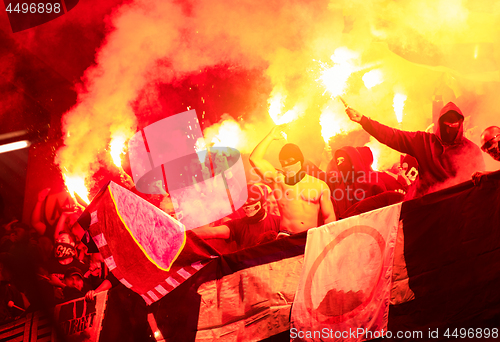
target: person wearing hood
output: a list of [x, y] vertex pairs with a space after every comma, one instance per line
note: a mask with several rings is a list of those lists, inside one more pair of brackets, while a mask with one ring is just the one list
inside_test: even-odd
[[256, 147], [250, 155], [250, 162], [265, 182], [271, 185], [281, 216], [281, 227], [283, 231], [293, 234], [305, 231], [310, 228], [317, 227], [319, 222], [329, 223], [336, 220], [330, 197], [330, 190], [325, 182], [308, 175], [305, 169], [303, 154], [297, 145], [288, 143], [284, 145], [279, 153], [279, 161], [283, 170], [278, 170], [263, 157], [271, 143], [276, 140], [284, 140], [280, 128], [276, 125], [270, 132]]
[[388, 192], [389, 191], [393, 191], [402, 193], [406, 201], [415, 197], [416, 189], [419, 180], [418, 173], [418, 163], [416, 159], [409, 155], [400, 155], [400, 162], [396, 163], [391, 169], [379, 172], [379, 178], [384, 184]]
[[408, 154], [416, 158], [419, 166], [419, 182], [416, 195], [419, 196], [468, 180], [476, 170], [484, 170], [485, 165], [479, 147], [471, 141], [464, 137], [463, 130], [464, 117], [460, 109], [450, 101], [440, 112], [439, 124], [435, 134], [420, 131], [414, 132], [403, 131], [386, 126], [361, 114], [352, 108], [346, 107], [346, 113], [352, 121], [360, 123], [364, 130], [373, 136], [380, 142], [402, 153]]
[[344, 218], [344, 214], [350, 207], [363, 200], [383, 192], [386, 190], [384, 185], [379, 179], [379, 173], [372, 171], [373, 155], [371, 150], [368, 146], [358, 147], [346, 146], [335, 151], [334, 157], [327, 166], [327, 183], [330, 189], [336, 216], [339, 218]]
[[245, 214], [244, 218], [233, 220], [226, 222], [222, 225], [212, 227], [206, 226], [196, 228], [192, 231], [204, 239], [214, 238], [225, 239], [231, 241], [235, 241], [239, 249], [247, 248], [270, 241], [275, 240], [280, 230], [280, 217], [267, 213], [265, 209], [266, 195], [266, 189], [260, 186], [253, 184], [247, 184], [248, 198], [242, 208]]

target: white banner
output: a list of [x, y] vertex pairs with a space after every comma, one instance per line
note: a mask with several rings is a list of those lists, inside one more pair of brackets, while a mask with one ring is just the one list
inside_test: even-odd
[[380, 337], [386, 332], [391, 288], [393, 258], [401, 207], [401, 203], [335, 222], [308, 231], [303, 270], [292, 309], [290, 337], [292, 341], [360, 341]]

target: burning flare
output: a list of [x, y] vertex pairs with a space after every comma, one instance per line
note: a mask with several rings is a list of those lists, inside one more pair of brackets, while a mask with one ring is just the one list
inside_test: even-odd
[[405, 103], [407, 96], [403, 94], [397, 92], [394, 96], [393, 102], [393, 106], [397, 119], [398, 123], [402, 123], [403, 117], [403, 111]]
[[79, 196], [86, 204], [90, 203], [88, 190], [85, 185], [85, 178], [80, 176], [63, 174], [64, 181], [67, 189], [72, 197], [78, 202], [75, 194]]
[[382, 71], [379, 69], [374, 69], [369, 71], [363, 75], [362, 79], [366, 88], [370, 89], [375, 86], [382, 83], [384, 81]]
[[303, 113], [304, 108], [305, 107], [299, 104], [295, 105], [292, 109], [282, 113], [286, 96], [282, 95], [282, 93], [273, 91], [273, 93], [268, 101], [269, 105], [269, 114], [272, 119], [276, 125], [280, 125], [289, 123], [295, 120]]
[[334, 63], [334, 67], [329, 67], [325, 64], [321, 65], [324, 69], [319, 79], [322, 81], [327, 91], [329, 91], [332, 97], [343, 95], [347, 87], [347, 81], [351, 75], [356, 69], [351, 60], [358, 58], [358, 54], [344, 47], [339, 47], [334, 52], [331, 58]]
[[328, 144], [330, 138], [341, 132], [341, 127], [337, 121], [335, 113], [331, 111], [324, 111], [320, 117], [321, 133], [324, 140], [325, 144]]
[[237, 148], [240, 144], [240, 140], [243, 133], [240, 127], [237, 122], [231, 120], [223, 121], [219, 128], [218, 132], [211, 140], [214, 146], [221, 147], [228, 147]]
[[113, 162], [117, 167], [121, 167], [121, 155], [125, 153], [126, 145], [125, 143], [127, 139], [125, 135], [121, 134], [120, 134], [113, 137], [109, 145], [110, 149], [110, 154], [112, 158]]

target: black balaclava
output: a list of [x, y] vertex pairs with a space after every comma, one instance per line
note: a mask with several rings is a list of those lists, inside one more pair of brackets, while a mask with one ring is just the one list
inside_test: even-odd
[[337, 168], [341, 174], [344, 179], [349, 179], [349, 172], [352, 172], [353, 170], [352, 160], [347, 152], [343, 150], [338, 150], [335, 154], [335, 161], [337, 164]]
[[[247, 186], [248, 198], [243, 207], [246, 217], [243, 219], [250, 224], [254, 224], [260, 221], [265, 217], [266, 213], [264, 206], [264, 203], [266, 199], [263, 189], [257, 185], [253, 184]], [[244, 208], [250, 206], [260, 206], [256, 213], [254, 213], [249, 217], [246, 209]]]
[[489, 149], [487, 153], [494, 159], [498, 161], [500, 161], [500, 144], [498, 141], [497, 144], [496, 148]]
[[[440, 118], [440, 128], [441, 138], [443, 142], [448, 143], [453, 143], [455, 140], [459, 132], [462, 119], [458, 116], [460, 115], [454, 111], [449, 111]], [[451, 127], [445, 124], [444, 125], [444, 121], [450, 121], [448, 122], [458, 123], [457, 127]]]
[[54, 248], [55, 257], [58, 259], [64, 259], [75, 256], [76, 253], [75, 246], [71, 244], [60, 242], [56, 242]]
[[[283, 167], [284, 166], [288, 166], [300, 162], [300, 170], [293, 176], [287, 176], [285, 173], [285, 184], [292, 186], [299, 182], [305, 177], [306, 173], [304, 169], [304, 157], [300, 149], [297, 145], [291, 143], [287, 143], [289, 144], [284, 145], [279, 154], [279, 159]], [[292, 159], [292, 162], [288, 162]], [[285, 164], [284, 161], [287, 161]]]

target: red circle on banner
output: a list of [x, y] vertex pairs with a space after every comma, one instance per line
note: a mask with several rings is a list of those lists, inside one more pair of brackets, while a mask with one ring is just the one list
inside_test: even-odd
[[[342, 241], [353, 234], [359, 233], [368, 235], [374, 239], [377, 243], [381, 252], [382, 260], [385, 248], [385, 241], [381, 234], [375, 229], [369, 226], [355, 226], [345, 230], [336, 236], [323, 250], [313, 263], [306, 279], [304, 291], [304, 297], [306, 309], [311, 315], [314, 313], [327, 317], [327, 318], [321, 321], [318, 319], [319, 323], [326, 323], [331, 324], [343, 322], [355, 316], [367, 306], [372, 299], [378, 281], [375, 283], [366, 299], [358, 305], [341, 315], [326, 315], [313, 308], [312, 297], [312, 282], [315, 274], [321, 264], [325, 259], [328, 253], [332, 251]], [[378, 273], [379, 280], [382, 270], [382, 263], [381, 261]]]

